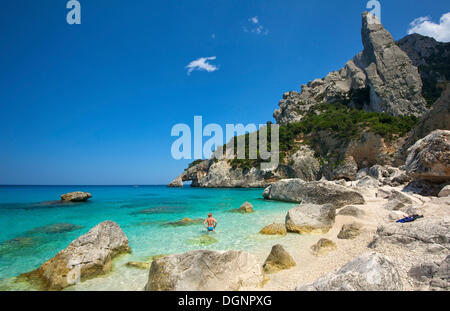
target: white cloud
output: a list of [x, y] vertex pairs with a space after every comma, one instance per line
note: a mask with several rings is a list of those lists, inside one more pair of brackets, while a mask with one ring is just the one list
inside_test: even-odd
[[219, 69], [218, 68], [218, 67], [208, 62], [210, 60], [215, 60], [217, 56], [214, 56], [210, 57], [206, 57], [200, 58], [190, 62], [186, 67], [187, 71], [187, 74], [190, 75], [192, 71], [196, 71], [194, 70], [201, 71], [213, 72]]
[[266, 35], [268, 34], [268, 30], [262, 25], [259, 22], [259, 20], [257, 16], [256, 16], [249, 18], [248, 21], [251, 24], [247, 26], [243, 26], [243, 30], [246, 32], [257, 34], [261, 34]]
[[433, 22], [430, 17], [421, 17], [417, 18], [412, 22], [410, 23], [410, 27], [408, 31], [408, 35], [409, 34], [417, 33], [426, 36], [432, 37], [438, 41], [445, 42], [450, 42], [450, 12], [444, 14], [440, 19], [439, 24]]
[[256, 24], [260, 23], [259, 22], [259, 21], [257, 16], [253, 16], [255, 17], [252, 17], [248, 19], [251, 23]]

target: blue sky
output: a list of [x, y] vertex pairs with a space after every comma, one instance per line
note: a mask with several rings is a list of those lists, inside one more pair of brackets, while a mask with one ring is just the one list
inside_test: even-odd
[[[178, 123], [192, 124], [194, 115], [202, 115], [204, 123], [257, 123], [273, 120], [272, 114], [284, 92], [299, 89], [300, 85], [340, 68], [362, 48], [360, 34], [361, 16], [367, 1], [332, 1], [168, 0], [162, 1], [140, 0], [81, 0], [82, 25], [67, 25], [66, 20], [66, 0], [28, 1], [27, 0], [2, 1], [0, 20], [0, 184], [165, 184], [180, 173], [190, 161], [172, 159], [170, 149], [175, 138], [170, 136], [172, 126]], [[382, 1], [382, 23], [398, 40], [407, 34], [410, 23], [417, 18], [429, 16], [429, 21], [437, 23], [442, 15], [450, 11], [449, 1]], [[212, 57], [210, 71], [188, 71], [186, 66], [200, 57]]]

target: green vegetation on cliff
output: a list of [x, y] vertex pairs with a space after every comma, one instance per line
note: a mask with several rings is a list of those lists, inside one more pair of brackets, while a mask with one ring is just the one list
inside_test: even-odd
[[[338, 137], [351, 139], [365, 131], [369, 131], [379, 135], [388, 140], [404, 135], [412, 129], [417, 122], [417, 118], [413, 116], [402, 116], [396, 117], [385, 113], [369, 112], [348, 107], [337, 102], [336, 104], [323, 104], [318, 106], [314, 111], [310, 112], [303, 118], [301, 122], [290, 124], [280, 127], [280, 147], [282, 143], [287, 144], [292, 140], [293, 135], [298, 135], [299, 133], [308, 134], [320, 131], [327, 131]], [[281, 132], [283, 132], [283, 142], [281, 136]]]
[[[401, 116], [397, 117], [384, 113], [370, 112], [348, 107], [339, 103], [333, 104], [323, 104], [316, 107], [305, 116], [300, 122], [288, 124], [280, 126], [279, 136], [280, 140], [280, 163], [288, 155], [292, 154], [298, 150], [301, 144], [306, 144], [311, 145], [315, 150], [314, 145], [320, 142], [319, 132], [323, 132], [345, 141], [349, 141], [356, 138], [364, 132], [371, 132], [379, 135], [388, 141], [403, 136], [411, 130], [416, 124], [418, 120], [413, 116]], [[244, 160], [237, 159], [231, 160], [230, 164], [235, 168], [249, 169], [258, 165], [264, 161], [258, 157], [256, 160], [242, 159]], [[246, 155], [248, 158], [248, 142], [249, 136], [247, 133], [246, 138]], [[270, 143], [270, 132], [269, 130], [268, 140]], [[238, 141], [235, 137], [235, 146]]]

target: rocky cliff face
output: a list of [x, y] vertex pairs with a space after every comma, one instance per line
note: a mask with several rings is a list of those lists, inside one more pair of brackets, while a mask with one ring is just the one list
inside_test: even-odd
[[[400, 166], [404, 164], [410, 147], [417, 141], [437, 129], [450, 129], [449, 87], [445, 82], [436, 83], [450, 76], [450, 44], [442, 43], [420, 35], [409, 35], [396, 43], [389, 32], [366, 12], [362, 17], [362, 41], [364, 49], [338, 71], [332, 72], [322, 79], [316, 79], [303, 86], [300, 93], [294, 91], [285, 93], [273, 115], [280, 127], [280, 144], [290, 145], [280, 158], [280, 166], [271, 170], [261, 170], [257, 167], [236, 167], [230, 160], [208, 160], [195, 162], [171, 183], [170, 187], [182, 187], [183, 181], [192, 181], [192, 187], [265, 187], [272, 183], [283, 179], [298, 178], [307, 181], [313, 181], [325, 178], [331, 180], [344, 179], [348, 181], [355, 180], [359, 170], [376, 165]], [[420, 117], [417, 127], [413, 128], [417, 120], [409, 117]], [[365, 112], [379, 113], [375, 117]], [[378, 123], [371, 123], [372, 117], [376, 118]], [[281, 142], [282, 136], [289, 141]], [[423, 88], [422, 79], [426, 82]], [[395, 125], [394, 131], [390, 126]]]
[[410, 58], [414, 66], [418, 67], [419, 73], [423, 83], [422, 93], [429, 106], [433, 104], [441, 95], [442, 89], [437, 86], [438, 82], [448, 80], [450, 80], [450, 43], [445, 43], [439, 42], [432, 38], [423, 36], [418, 34], [412, 34], [398, 41], [397, 44]]
[[423, 138], [433, 131], [438, 129], [443, 130], [450, 130], [450, 83], [441, 82], [439, 86], [443, 91], [440, 98], [434, 103], [432, 107], [419, 121], [417, 125], [409, 134], [404, 144], [397, 153], [395, 163], [400, 164], [404, 162], [408, 154], [407, 150], [419, 140]]
[[316, 180], [319, 175], [320, 166], [319, 162], [314, 156], [314, 151], [305, 146], [296, 153], [291, 156], [286, 160], [291, 165], [281, 164], [276, 168], [272, 170], [262, 170], [255, 167], [250, 169], [234, 168], [228, 160], [206, 160], [199, 162], [185, 170], [182, 174], [169, 184], [169, 187], [182, 187], [184, 181], [191, 181], [191, 187], [222, 188], [266, 188], [270, 183], [287, 178], [300, 178], [304, 180], [311, 181]]
[[364, 50], [347, 63], [344, 68], [329, 74], [323, 79], [317, 79], [302, 86], [301, 93], [293, 92], [285, 93], [279, 105], [279, 109], [274, 112], [274, 117], [279, 124], [298, 122], [311, 107], [322, 103], [345, 102], [351, 106], [377, 112], [385, 112], [396, 116], [403, 115], [412, 115], [419, 116], [426, 112], [426, 103], [421, 94], [422, 90], [422, 82], [417, 69], [412, 63], [407, 54], [397, 46], [390, 33], [378, 22], [369, 22], [377, 18], [371, 18], [370, 13], [364, 13], [362, 23], [362, 39]]

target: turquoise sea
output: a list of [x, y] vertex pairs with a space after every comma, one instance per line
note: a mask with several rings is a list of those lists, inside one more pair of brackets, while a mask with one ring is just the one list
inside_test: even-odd
[[[200, 249], [226, 250], [231, 249], [250, 251], [256, 247], [266, 246], [269, 250], [277, 238], [258, 235], [259, 230], [269, 223], [284, 221], [284, 215], [294, 204], [266, 201], [262, 199], [263, 189], [200, 189], [187, 187], [180, 189], [168, 188], [164, 186], [0, 186], [0, 289], [24, 289], [16, 286], [12, 280], [21, 273], [33, 270], [65, 248], [72, 241], [100, 222], [110, 220], [117, 222], [128, 237], [132, 253], [121, 259], [115, 264], [113, 273], [118, 271], [144, 274], [124, 267], [127, 261], [145, 261], [152, 255], [181, 253], [189, 250]], [[209, 234], [213, 239], [205, 238], [206, 232], [201, 223], [190, 226], [168, 226], [167, 223], [177, 221], [187, 217], [194, 219], [205, 218], [208, 212], [212, 212], [219, 223], [216, 234]], [[61, 194], [74, 191], [89, 191], [94, 197], [86, 203], [61, 204], [58, 200]], [[232, 213], [230, 210], [239, 208], [246, 201], [253, 204], [255, 212], [251, 214]], [[103, 289], [101, 280], [95, 283], [94, 289]], [[128, 289], [125, 279], [123, 288]]]

